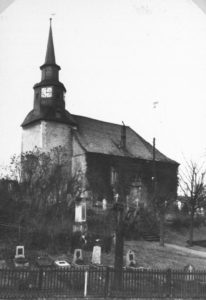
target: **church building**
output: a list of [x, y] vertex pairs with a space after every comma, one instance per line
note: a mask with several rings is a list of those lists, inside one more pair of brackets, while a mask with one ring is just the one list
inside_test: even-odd
[[22, 152], [33, 151], [36, 147], [46, 152], [51, 150], [52, 148], [60, 146], [67, 150], [68, 158], [68, 166], [71, 177], [80, 172], [84, 175], [86, 182], [83, 192], [83, 196], [86, 200], [101, 204], [106, 208], [106, 202], [114, 201], [114, 194], [117, 184], [125, 186], [125, 194], [128, 201], [132, 201], [144, 205], [151, 199], [154, 189], [154, 182], [158, 183], [164, 194], [175, 199], [177, 188], [177, 177], [178, 163], [164, 155], [156, 149], [131, 128], [128, 126], [106, 122], [84, 116], [75, 115], [69, 112], [65, 108], [65, 97], [66, 89], [63, 83], [59, 82], [59, 72], [61, 68], [56, 62], [51, 23], [50, 25], [49, 34], [45, 60], [44, 64], [40, 67], [41, 73], [41, 82], [34, 84], [34, 95], [33, 108], [28, 114], [22, 124]]

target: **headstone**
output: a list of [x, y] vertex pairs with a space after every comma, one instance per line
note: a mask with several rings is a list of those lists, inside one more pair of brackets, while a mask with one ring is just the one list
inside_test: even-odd
[[114, 196], [114, 199], [116, 203], [118, 202], [119, 198], [119, 194], [117, 192]]
[[95, 246], [93, 247], [92, 258], [92, 263], [95, 264], [101, 264], [101, 247], [99, 246]]
[[82, 249], [76, 249], [74, 250], [73, 263], [78, 264], [83, 264], [83, 258]]
[[115, 247], [116, 243], [116, 235], [117, 234], [113, 233], [112, 238], [112, 246]]
[[194, 274], [192, 274], [195, 270], [194, 266], [189, 264], [190, 265], [188, 265], [184, 268], [184, 272], [185, 270], [187, 274], [186, 274], [185, 278], [187, 281], [191, 281], [194, 280]]
[[107, 200], [104, 198], [102, 201], [102, 209], [105, 210], [107, 209]]
[[129, 267], [135, 267], [136, 265], [136, 258], [135, 254], [132, 250], [128, 250], [127, 254], [126, 255], [126, 266]]
[[15, 258], [25, 258], [24, 247], [25, 246], [16, 246], [16, 251]]

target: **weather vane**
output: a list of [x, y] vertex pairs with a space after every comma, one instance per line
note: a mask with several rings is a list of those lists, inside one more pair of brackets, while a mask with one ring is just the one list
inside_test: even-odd
[[51, 25], [53, 17], [57, 14], [54, 13], [51, 13], [51, 16], [49, 20], [50, 20], [50, 25]]
[[155, 109], [159, 103], [158, 101], [154, 101], [153, 104], [153, 108]]

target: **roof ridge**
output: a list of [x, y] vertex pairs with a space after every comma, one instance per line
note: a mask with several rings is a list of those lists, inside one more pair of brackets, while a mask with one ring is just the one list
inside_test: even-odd
[[[71, 114], [74, 118], [76, 117], [80, 117], [86, 119], [97, 121], [102, 123], [111, 124], [118, 126], [124, 126], [121, 124], [119, 124], [111, 122], [101, 120], [97, 119], [84, 116], [79, 115]], [[130, 128], [130, 126], [125, 125], [125, 127]]]

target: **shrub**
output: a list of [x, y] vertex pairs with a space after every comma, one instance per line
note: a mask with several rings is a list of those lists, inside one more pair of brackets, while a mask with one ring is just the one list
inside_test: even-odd
[[55, 235], [55, 241], [57, 248], [63, 250], [67, 250], [71, 242], [70, 239], [70, 237], [67, 231], [62, 231], [64, 232], [59, 232], [59, 233]]
[[[179, 229], [184, 228], [188, 228], [190, 225], [190, 215], [186, 214], [179, 214], [181, 213], [177, 214], [176, 215], [173, 220], [173, 221], [170, 226], [174, 229], [178, 231]], [[200, 227], [201, 225], [205, 225], [205, 220], [203, 216], [197, 215], [194, 219], [194, 227]]]
[[127, 239], [141, 239], [145, 234], [148, 235], [157, 235], [159, 232], [159, 223], [154, 213], [151, 211], [147, 209], [143, 208], [141, 208], [135, 218], [131, 218], [130, 222], [127, 222], [125, 228], [125, 235]]
[[46, 249], [51, 242], [51, 239], [48, 233], [47, 232], [39, 231], [34, 231], [30, 233], [26, 241], [28, 248], [30, 248], [34, 250], [37, 250]]

